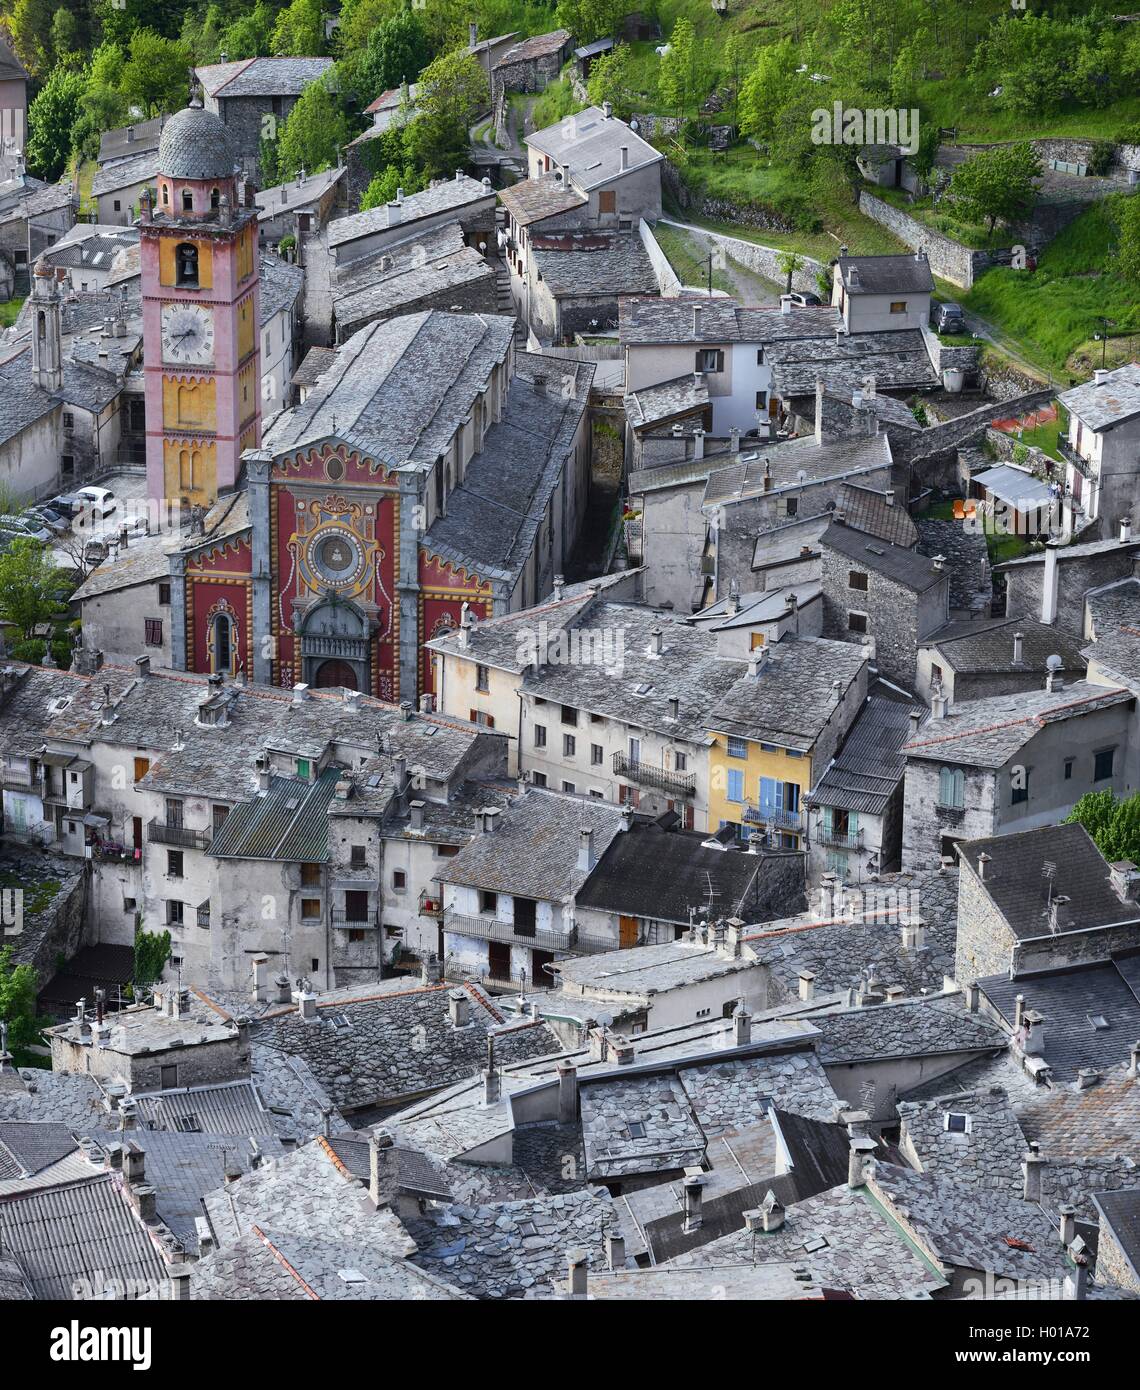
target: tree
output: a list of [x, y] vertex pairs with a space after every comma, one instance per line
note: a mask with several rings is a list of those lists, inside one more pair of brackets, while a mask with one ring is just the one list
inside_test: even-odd
[[693, 95], [697, 43], [694, 27], [689, 19], [681, 18], [675, 22], [669, 42], [668, 51], [661, 60], [658, 84], [660, 97], [669, 106], [679, 113], [683, 111]]
[[0, 555], [0, 619], [18, 630], [24, 640], [30, 640], [39, 626], [53, 623], [61, 616], [70, 586], [68, 575], [55, 564], [50, 551], [44, 549], [39, 542], [31, 539], [19, 538], [12, 541], [7, 551]]
[[[191, 10], [186, 14], [180, 36], [190, 55], [194, 65], [210, 64], [218, 61], [222, 48], [222, 38], [225, 26], [224, 15], [219, 4], [210, 4], [204, 13]], [[230, 57], [229, 50], [225, 50]]]
[[171, 935], [168, 930], [156, 933], [148, 933], [138, 925], [135, 933], [133, 983], [137, 992], [159, 980], [170, 957]]
[[225, 51], [230, 61], [269, 55], [274, 23], [274, 12], [264, 0], [259, 0], [252, 10], [236, 18], [223, 30], [219, 43], [219, 52]]
[[605, 37], [616, 37], [628, 8], [621, 0], [559, 0], [555, 15], [555, 23], [571, 32], [579, 43], [586, 44]]
[[998, 146], [973, 156], [958, 167], [952, 178], [949, 190], [950, 196], [966, 217], [976, 221], [986, 220], [990, 232], [999, 218], [1010, 222], [1029, 211], [1035, 195], [1034, 180], [1043, 172], [1040, 160], [1028, 141], [1008, 146]]
[[122, 75], [122, 93], [129, 104], [137, 105], [145, 114], [156, 115], [179, 109], [185, 105], [188, 93], [189, 51], [181, 41], [166, 39], [147, 29], [139, 29], [132, 35]]
[[74, 70], [56, 67], [28, 109], [28, 132], [26, 154], [28, 167], [50, 183], [60, 178], [71, 152], [84, 84], [83, 76]]
[[310, 174], [333, 166], [337, 163], [340, 151], [349, 139], [348, 123], [338, 98], [325, 81], [313, 81], [306, 86], [280, 130], [277, 143], [276, 176], [280, 181], [292, 178], [303, 168]]
[[1121, 275], [1134, 284], [1140, 285], [1140, 197], [1132, 196], [1118, 200], [1117, 231], [1117, 266]]
[[412, 165], [406, 165], [402, 171], [398, 165], [392, 164], [372, 178], [362, 197], [360, 208], [363, 212], [395, 200], [398, 188], [407, 194], [420, 191], [425, 185], [421, 175]]
[[38, 979], [36, 970], [30, 964], [15, 964], [15, 948], [10, 945], [0, 948], [0, 1017], [8, 1026], [8, 1047], [18, 1058], [40, 1039], [40, 1028], [36, 1014]]
[[395, 88], [405, 79], [412, 83], [432, 58], [432, 51], [427, 32], [417, 13], [409, 8], [380, 24], [371, 37], [359, 66], [358, 79], [367, 100], [373, 100], [383, 92]]
[[276, 20], [271, 40], [272, 53], [277, 56], [302, 56], [317, 55], [323, 50], [324, 34], [320, 0], [292, 0], [291, 4], [281, 11]]
[[50, 65], [52, 56], [52, 27], [58, 0], [17, 0], [11, 12], [10, 27], [17, 54], [30, 73], [37, 75], [46, 72]]
[[625, 43], [617, 45], [609, 54], [603, 54], [594, 61], [587, 84], [588, 97], [591, 103], [600, 107], [606, 100], [611, 103], [614, 112], [620, 119], [627, 120], [633, 112], [635, 97], [632, 68], [632, 49]]
[[478, 113], [489, 105], [490, 96], [487, 79], [478, 62], [463, 49], [439, 56], [420, 74], [415, 119], [407, 126], [406, 140], [409, 153], [414, 161], [429, 177], [445, 175], [468, 162], [469, 154], [469, 131]]
[[1081, 823], [1109, 863], [1127, 859], [1140, 863], [1140, 792], [1120, 801], [1111, 790], [1083, 794], [1067, 818], [1065, 823]]
[[79, 21], [70, 10], [61, 7], [56, 10], [53, 16], [50, 34], [50, 46], [54, 61], [57, 65], [81, 50]]
[[778, 269], [786, 278], [786, 286], [785, 293], [791, 294], [793, 277], [803, 266], [803, 258], [797, 253], [785, 250], [777, 253], [776, 261]]
[[738, 101], [740, 127], [743, 134], [767, 141], [774, 135], [779, 111], [792, 100], [802, 80], [796, 71], [797, 61], [791, 41], [784, 39], [763, 49], [743, 81]]

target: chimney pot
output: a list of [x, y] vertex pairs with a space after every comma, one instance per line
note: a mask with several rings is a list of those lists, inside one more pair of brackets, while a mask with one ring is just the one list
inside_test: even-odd
[[702, 1223], [702, 1190], [706, 1180], [702, 1173], [689, 1173], [683, 1180], [684, 1228], [685, 1233], [690, 1233], [699, 1229]]
[[470, 999], [465, 989], [457, 988], [449, 991], [448, 1000], [450, 1021], [455, 1028], [466, 1028], [470, 1022]]
[[606, 1259], [607, 1269], [611, 1271], [622, 1270], [625, 1266], [625, 1237], [618, 1233], [611, 1232], [606, 1234]]
[[799, 997], [802, 1002], [812, 1002], [814, 998], [815, 980], [815, 973], [809, 970], [803, 970], [798, 973], [799, 991]]
[[567, 1060], [557, 1064], [558, 1086], [559, 1124], [575, 1124], [578, 1116], [578, 1092], [577, 1069], [574, 1063]]
[[568, 1252], [568, 1289], [570, 1298], [587, 1298], [588, 1284], [588, 1253], [580, 1248]]

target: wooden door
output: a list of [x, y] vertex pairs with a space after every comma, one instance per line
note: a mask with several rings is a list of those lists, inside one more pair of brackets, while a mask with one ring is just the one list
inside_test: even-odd
[[638, 918], [620, 914], [619, 919], [619, 948], [623, 949], [636, 946], [638, 938]]

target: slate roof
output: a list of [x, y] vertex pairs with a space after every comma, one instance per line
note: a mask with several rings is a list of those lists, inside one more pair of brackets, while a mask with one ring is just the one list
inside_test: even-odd
[[[906, 509], [889, 502], [883, 493], [854, 483], [842, 483], [836, 494], [835, 516], [851, 528], [901, 548], [911, 550], [918, 543], [918, 529]], [[875, 399], [885, 401], [891, 398], [884, 397]]]
[[[473, 1075], [486, 1060], [488, 1036], [494, 1033], [496, 1056], [500, 1061], [546, 1055], [559, 1050], [555, 1037], [544, 1024], [532, 1022], [502, 1026], [498, 1012], [474, 986], [470, 986], [470, 1023], [459, 1029], [450, 1022], [447, 985], [403, 988], [373, 987], [374, 992], [340, 991], [318, 997], [316, 1021], [308, 1022], [292, 1007], [252, 1021], [250, 1038], [260, 1047], [302, 1058], [339, 1107], [355, 1108], [410, 1099]], [[423, 1038], [423, 1048], [409, 1046], [409, 1038]]]
[[549, 217], [572, 211], [588, 204], [588, 196], [576, 192], [561, 181], [555, 181], [551, 175], [538, 179], [525, 179], [499, 190], [497, 196], [518, 226], [528, 226]]
[[274, 254], [262, 253], [259, 258], [259, 304], [260, 326], [264, 327], [278, 312], [292, 309], [302, 292], [304, 284], [304, 267], [289, 263]]
[[[1114, 550], [1133, 555], [1140, 547], [1140, 539], [1123, 542], [1114, 536], [1107, 539], [1086, 541], [1064, 546], [1054, 546], [1058, 565], [1069, 561], [1090, 559]], [[1046, 549], [1034, 550], [995, 566], [995, 570], [1003, 571], [1016, 567], [1045, 564]]]
[[[695, 1117], [706, 1137], [727, 1136], [731, 1147], [731, 1136], [765, 1119], [773, 1105], [781, 1112], [821, 1122], [833, 1122], [841, 1105], [814, 1047], [795, 1046], [791, 1039], [786, 1047], [775, 1046], [771, 1052], [696, 1065], [682, 1065], [679, 1073]], [[760, 1031], [755, 1020], [751, 1029], [754, 1042], [760, 1037]]]
[[709, 838], [704, 832], [662, 828], [659, 824], [635, 820], [629, 832], [615, 836], [576, 897], [576, 905], [688, 926], [691, 908], [706, 903], [711, 884], [719, 914], [748, 918], [764, 870], [765, 856], [707, 847]]
[[[1003, 1192], [1015, 1197], [1021, 1195], [1023, 1183], [1021, 1164], [1028, 1145], [1007, 1092], [999, 1086], [953, 1092], [953, 1078], [944, 1078], [947, 1094], [941, 1099], [919, 1103], [898, 1101], [897, 1108], [901, 1123], [900, 1146], [907, 1155], [917, 1159], [920, 1172], [936, 1172], [963, 1186]], [[948, 1115], [967, 1115], [968, 1129], [948, 1129]]]
[[[1065, 895], [1070, 903], [1060, 906], [1055, 917], [1057, 932], [1083, 931], [1115, 923], [1140, 919], [1140, 903], [1123, 902], [1112, 886], [1109, 865], [1081, 824], [1075, 823], [1049, 826], [992, 838], [959, 843], [958, 852], [977, 874], [979, 857], [984, 851], [989, 857], [984, 869], [984, 890], [1018, 939], [1032, 939], [1052, 934], [1050, 900]], [[1051, 880], [1044, 877], [1041, 865], [1050, 861], [1056, 868]]]
[[[1026, 1009], [1035, 1009], [1045, 1017], [1045, 1057], [1055, 1082], [1073, 1082], [1082, 1066], [1107, 1070], [1127, 1059], [1130, 1046], [1140, 1035], [1140, 998], [1112, 962], [1009, 979], [1008, 975], [985, 977], [978, 982], [985, 995], [1011, 1028], [1016, 1014], [1016, 996], [1024, 995]], [[1109, 1026], [1100, 1029], [1090, 1020], [1103, 1017]]]
[[92, 183], [92, 196], [98, 197], [142, 183], [151, 183], [157, 178], [159, 153], [155, 147], [129, 158], [123, 159], [102, 168], [95, 174]]
[[210, 1086], [188, 1088], [134, 1095], [139, 1126], [154, 1131], [186, 1132], [187, 1122], [193, 1122], [201, 1134], [273, 1135], [275, 1130], [270, 1114], [262, 1105], [253, 1084], [246, 1080]]
[[635, 1001], [651, 1002], [652, 996], [708, 980], [719, 979], [751, 970], [754, 963], [746, 957], [732, 957], [713, 948], [680, 941], [639, 946], [634, 950], [614, 950], [558, 961], [555, 966], [562, 987], [550, 1000], [551, 1009], [557, 1011], [563, 994], [596, 991], [606, 994], [629, 995]]
[[903, 549], [838, 521], [834, 521], [821, 536], [820, 545], [846, 556], [860, 565], [908, 589], [920, 594], [945, 582], [948, 578], [945, 569], [937, 568], [931, 559], [913, 550]]
[[233, 177], [236, 158], [236, 147], [231, 133], [219, 116], [207, 111], [198, 103], [192, 103], [169, 118], [162, 131], [157, 158], [157, 170], [168, 177], [178, 179], [228, 179]]
[[833, 682], [838, 681], [840, 702], [867, 661], [860, 646], [811, 637], [785, 638], [770, 647], [757, 675], [743, 675], [708, 711], [706, 721], [710, 729], [719, 733], [809, 753], [837, 708]]
[[28, 344], [0, 364], [0, 443], [10, 440], [59, 407], [58, 398], [45, 391], [33, 382], [31, 370], [31, 348]]
[[[737, 455], [736, 459], [710, 471], [703, 505], [724, 504], [789, 488], [802, 488], [806, 484], [848, 473], [859, 473], [890, 466], [892, 459], [887, 435], [873, 436], [817, 446], [812, 438], [766, 446], [759, 442]], [[765, 488], [765, 476], [770, 478], [770, 486]]]
[[75, 1297], [74, 1289], [87, 1283], [101, 1291], [108, 1280], [126, 1283], [128, 1288], [157, 1287], [164, 1278], [165, 1265], [146, 1227], [135, 1216], [122, 1193], [120, 1180], [107, 1176], [0, 1200], [0, 1245], [16, 1260], [37, 1299], [69, 1300]]
[[[494, 271], [476, 248], [465, 245], [459, 223], [449, 223], [443, 228], [433, 229], [423, 237], [350, 262], [335, 272], [332, 293], [335, 319], [342, 330], [351, 330], [373, 319], [397, 311], [412, 312], [419, 301], [455, 288], [476, 286], [482, 281], [485, 288], [493, 285]], [[488, 290], [488, 298], [493, 300], [493, 288]]]
[[[1016, 1109], [1025, 1138], [1039, 1143], [1055, 1171], [1074, 1161], [1120, 1158], [1133, 1175], [1123, 1185], [1140, 1187], [1140, 1174], [1136, 1170], [1137, 1149], [1140, 1132], [1140, 1096], [1125, 1062], [1100, 1067], [1100, 1080], [1085, 1089], [1066, 1082], [1045, 1087], [1034, 1085], [1028, 1097], [1017, 1097]], [[1117, 1030], [1127, 1022], [1114, 1008], [1107, 1016], [1111, 1027]]]
[[786, 314], [780, 308], [744, 306], [727, 297], [716, 296], [712, 298], [672, 297], [628, 298], [620, 304], [619, 339], [622, 347], [657, 345], [743, 343], [769, 344], [784, 341], [818, 340], [833, 337], [841, 322], [839, 311], [828, 306], [794, 307]]
[[874, 376], [878, 390], [901, 389], [936, 384], [936, 378], [922, 333], [919, 329], [875, 332], [859, 332], [809, 340], [804, 339], [773, 343], [766, 351], [766, 360], [773, 366], [773, 389], [783, 398], [812, 395], [817, 379], [822, 379], [833, 391], [852, 392], [859, 389], [868, 375]]
[[31, 1176], [52, 1165], [76, 1151], [76, 1141], [67, 1125], [56, 1123], [7, 1121], [0, 1123], [0, 1177], [5, 1180]]
[[622, 812], [619, 807], [589, 798], [573, 797], [531, 786], [500, 817], [502, 823], [496, 831], [478, 834], [455, 856], [445, 861], [436, 876], [439, 882], [471, 885], [482, 889], [560, 903], [573, 896], [587, 875], [578, 866], [580, 829], [592, 829], [594, 854], [600, 857], [620, 830]]
[[971, 480], [1001, 500], [1011, 504], [1017, 511], [1031, 511], [1034, 507], [1048, 507], [1054, 499], [1048, 485], [1025, 470], [1009, 465], [1001, 464], [973, 474]]
[[579, 1087], [581, 1121], [585, 1151], [587, 1180], [618, 1180], [640, 1174], [673, 1171], [702, 1164], [705, 1153], [705, 1138], [691, 1111], [684, 1088], [677, 1077], [668, 1075], [624, 1078], [618, 1076], [592, 1081]]
[[1140, 1276], [1140, 1191], [1133, 1190], [1125, 1192], [1104, 1192], [1093, 1194], [1103, 1225], [1109, 1230], [1132, 1267], [1134, 1275]]
[[[926, 255], [904, 255], [856, 256], [840, 256], [837, 263], [844, 287], [849, 295], [881, 295], [899, 293], [933, 292], [934, 282]], [[857, 283], [852, 283], [851, 272], [857, 270]]]
[[1053, 1220], [1038, 1205], [1010, 1195], [954, 1182], [940, 1173], [918, 1173], [894, 1165], [878, 1164], [867, 1186], [937, 1260], [969, 1270], [990, 1271], [1000, 1277], [1016, 1279], [1064, 1279], [1065, 1260]]
[[1106, 674], [1130, 686], [1140, 680], [1140, 631], [1132, 627], [1121, 627], [1101, 635], [1095, 643], [1083, 650], [1082, 656]]
[[292, 384], [308, 386], [312, 385], [331, 367], [337, 362], [337, 351], [333, 348], [317, 346], [309, 349], [291, 379]]
[[270, 188], [259, 191], [254, 195], [260, 218], [263, 222], [308, 205], [321, 199], [327, 191], [338, 183], [345, 173], [344, 166], [337, 166], [312, 174], [306, 174], [304, 178], [294, 178]]
[[1133, 362], [1110, 371], [1104, 382], [1098, 385], [1095, 379], [1058, 394], [1057, 399], [1071, 414], [1077, 416], [1085, 427], [1099, 432], [1111, 429], [1140, 415], [1140, 364]]
[[812, 1015], [812, 1020], [821, 1031], [820, 1056], [825, 1065], [838, 1065], [867, 1060], [900, 1057], [931, 1056], [946, 1053], [1004, 1048], [1008, 1040], [1006, 1032], [994, 1022], [965, 1008], [961, 994], [943, 998], [928, 998], [845, 1009], [838, 1012]]
[[496, 69], [505, 65], [557, 54], [569, 43], [571, 36], [569, 31], [564, 29], [557, 30], [525, 39], [512, 46], [494, 65]]
[[[441, 180], [425, 190], [406, 196], [401, 205], [399, 228], [423, 218], [454, 210], [458, 211], [473, 202], [493, 198], [494, 194], [479, 181], [464, 175], [457, 178]], [[329, 223], [326, 235], [331, 250], [347, 243], [390, 228], [386, 204], [367, 211], [338, 218]]]
[[195, 68], [195, 75], [209, 95], [224, 100], [235, 97], [276, 96], [299, 96], [308, 84], [325, 74], [334, 64], [334, 59], [323, 57], [257, 57], [237, 62], [205, 65]]
[[25, 1122], [34, 1121], [66, 1124], [76, 1132], [87, 1133], [111, 1127], [113, 1121], [104, 1106], [104, 1094], [95, 1079], [83, 1073], [57, 1073], [36, 1069], [27, 1069], [21, 1073], [0, 1073], [0, 1119]]
[[900, 750], [909, 733], [910, 707], [901, 702], [870, 695], [851, 728], [839, 752], [809, 796], [811, 805], [834, 807], [872, 816], [882, 815], [905, 775], [905, 759]]
[[127, 157], [140, 149], [157, 150], [162, 130], [168, 117], [161, 115], [154, 118], [103, 132], [100, 137], [98, 161], [102, 166], [111, 160]]
[[7, 41], [0, 40], [0, 80], [28, 80], [28, 74]]
[[[525, 143], [567, 170], [568, 180], [577, 188], [586, 192], [641, 168], [663, 161], [664, 156], [625, 123], [613, 117], [606, 118], [599, 107], [590, 106], [564, 120], [525, 137]], [[620, 147], [626, 147], [628, 160], [625, 170], [621, 168]], [[509, 53], [497, 66], [509, 60]]]
[[[626, 417], [635, 430], [649, 428], [680, 415], [705, 409], [710, 402], [707, 381], [700, 374], [688, 373], [682, 376], [637, 389], [624, 397]], [[635, 491], [645, 490], [640, 484], [648, 470], [640, 470], [630, 477], [631, 491], [634, 490], [633, 477], [637, 477], [639, 484]], [[698, 467], [695, 471], [698, 477], [709, 470], [707, 464], [704, 469]], [[652, 470], [652, 482], [660, 470]]]
[[529, 664], [529, 657], [525, 648], [533, 636], [536, 623], [546, 622], [548, 632], [553, 634], [572, 627], [579, 617], [589, 613], [594, 599], [593, 591], [565, 596], [561, 599], [551, 598], [530, 608], [477, 621], [468, 632], [468, 647], [460, 647], [460, 631], [453, 629], [425, 644], [430, 650], [464, 655], [466, 659], [517, 673], [524, 671]]
[[1085, 596], [1086, 606], [1092, 622], [1092, 637], [1097, 638], [1111, 635], [1115, 629], [1122, 627], [1136, 627], [1140, 620], [1140, 578], [1130, 577], [1088, 591]]
[[861, 1299], [896, 1300], [945, 1288], [945, 1279], [923, 1251], [904, 1235], [866, 1188], [852, 1190], [844, 1183], [786, 1208], [784, 1224], [773, 1233], [749, 1232], [742, 1225], [736, 1232], [677, 1257], [672, 1266], [706, 1266], [736, 1262], [765, 1265], [793, 1260], [807, 1267], [816, 1281], [829, 1287], [850, 1289]]
[[567, 231], [563, 233], [532, 234], [530, 244], [533, 261], [549, 291], [555, 297], [613, 296], [654, 291], [658, 285], [657, 277], [640, 237], [636, 232]]
[[1079, 680], [1054, 691], [1032, 690], [951, 704], [942, 719], [926, 718], [915, 737], [905, 744], [903, 751], [912, 757], [986, 768], [1000, 768], [1046, 725], [1126, 703], [1135, 698], [1131, 692]]
[[[1083, 675], [1086, 663], [1081, 654], [1081, 643], [1055, 626], [1021, 618], [1006, 618], [992, 622], [956, 624], [942, 636], [938, 631], [922, 644], [935, 648], [955, 673], [970, 674], [1029, 672], [1045, 672], [1047, 659], [1054, 654], [1062, 657], [1062, 672]], [[1015, 633], [1022, 636], [1022, 662], [1017, 667], [1013, 663], [1013, 640]]]

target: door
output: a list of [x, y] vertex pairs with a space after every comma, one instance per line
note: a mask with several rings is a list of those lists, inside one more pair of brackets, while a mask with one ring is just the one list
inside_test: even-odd
[[638, 918], [630, 916], [623, 915], [619, 917], [619, 949], [636, 946], [638, 937]]
[[355, 691], [358, 687], [357, 677], [353, 668], [349, 663], [339, 660], [330, 660], [322, 663], [317, 672], [314, 684], [318, 688], [345, 688]]
[[551, 975], [543, 968], [548, 964], [552, 963], [554, 959], [553, 953], [539, 950], [531, 950], [531, 981], [536, 985], [551, 985]]
[[508, 981], [511, 977], [511, 950], [509, 944], [497, 942], [488, 942], [488, 952], [489, 972], [492, 979]]
[[27, 829], [27, 810], [26, 803], [23, 797], [13, 796], [9, 802], [8, 808], [12, 832], [19, 834], [25, 834]]
[[137, 851], [141, 851], [143, 844], [143, 827], [142, 818], [137, 816], [132, 818], [132, 836], [133, 848]]

